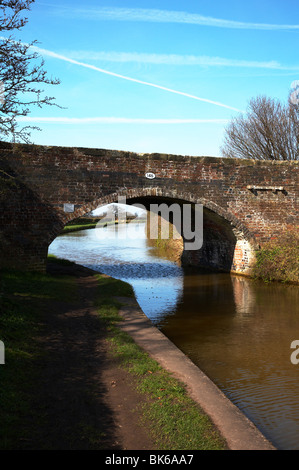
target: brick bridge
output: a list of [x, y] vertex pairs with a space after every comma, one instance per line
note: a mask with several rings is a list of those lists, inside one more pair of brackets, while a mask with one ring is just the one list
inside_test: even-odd
[[[156, 154], [138, 154], [130, 152], [99, 149], [53, 147], [0, 143], [0, 202], [1, 206], [0, 245], [0, 266], [28, 270], [44, 270], [49, 245], [62, 230], [65, 224], [102, 204], [117, 202], [119, 196], [125, 196], [128, 203], [140, 203], [147, 207], [153, 202], [202, 204], [204, 208], [204, 236], [203, 247], [197, 251], [185, 251], [182, 256], [185, 263], [239, 273], [249, 274], [254, 261], [254, 251], [271, 238], [279, 237], [283, 231], [298, 229], [299, 162], [272, 162], [204, 157], [198, 157]], [[150, 180], [145, 176], [150, 172], [156, 177]]]

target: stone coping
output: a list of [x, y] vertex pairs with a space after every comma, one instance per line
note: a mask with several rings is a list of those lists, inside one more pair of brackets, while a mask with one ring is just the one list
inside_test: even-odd
[[130, 335], [140, 347], [144, 350], [165, 369], [186, 385], [188, 393], [193, 400], [198, 403], [203, 410], [211, 419], [216, 426], [227, 443], [229, 450], [275, 450], [275, 448], [256, 427], [224, 394], [211, 380], [148, 319], [135, 299], [120, 297], [116, 299], [122, 303], [119, 313], [125, 321], [118, 323], [119, 327]]

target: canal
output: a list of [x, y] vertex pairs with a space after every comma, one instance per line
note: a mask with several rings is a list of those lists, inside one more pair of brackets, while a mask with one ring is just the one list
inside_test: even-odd
[[75, 262], [130, 283], [133, 287], [137, 299], [143, 311], [160, 330], [190, 358], [256, 425], [278, 449], [299, 450], [299, 365], [291, 363], [291, 342], [299, 339], [299, 287], [268, 283], [222, 273], [212, 273], [193, 268], [184, 268], [148, 244], [145, 234], [144, 224], [131, 224], [115, 226], [66, 234], [56, 238], [49, 248], [49, 253]]

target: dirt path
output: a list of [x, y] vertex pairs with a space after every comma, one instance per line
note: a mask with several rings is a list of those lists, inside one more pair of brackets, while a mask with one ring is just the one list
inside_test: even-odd
[[[105, 339], [104, 331], [98, 316], [93, 307], [93, 300], [96, 289], [96, 279], [84, 268], [54, 266], [49, 268], [52, 274], [71, 274], [76, 276], [79, 297], [71, 304], [62, 302], [52, 302], [45, 316], [45, 324], [39, 340], [42, 347], [47, 353], [40, 363], [41, 379], [36, 385], [36, 402], [32, 411], [32, 439], [23, 443], [22, 447], [29, 449], [50, 449], [65, 450], [72, 449], [139, 450], [154, 450], [154, 445], [149, 436], [145, 425], [141, 425], [137, 414], [134, 410], [142, 398], [136, 391], [128, 376], [108, 354], [108, 345]], [[39, 415], [43, 418], [38, 423]]]

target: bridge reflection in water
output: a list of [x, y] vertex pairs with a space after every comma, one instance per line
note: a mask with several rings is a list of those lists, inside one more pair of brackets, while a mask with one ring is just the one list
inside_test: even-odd
[[[299, 383], [298, 379], [299, 367], [290, 362], [291, 351], [290, 346], [299, 331], [299, 287], [276, 284], [269, 284], [229, 274], [207, 272], [192, 268], [184, 268], [166, 258], [159, 258], [154, 248], [148, 246], [146, 237], [131, 239], [110, 237], [98, 238], [92, 229], [58, 237], [50, 247], [50, 253], [66, 258], [128, 282], [133, 285], [137, 299], [146, 315], [218, 385], [224, 392], [261, 430], [279, 449], [299, 449]], [[136, 230], [133, 226], [123, 226], [117, 230]]]

